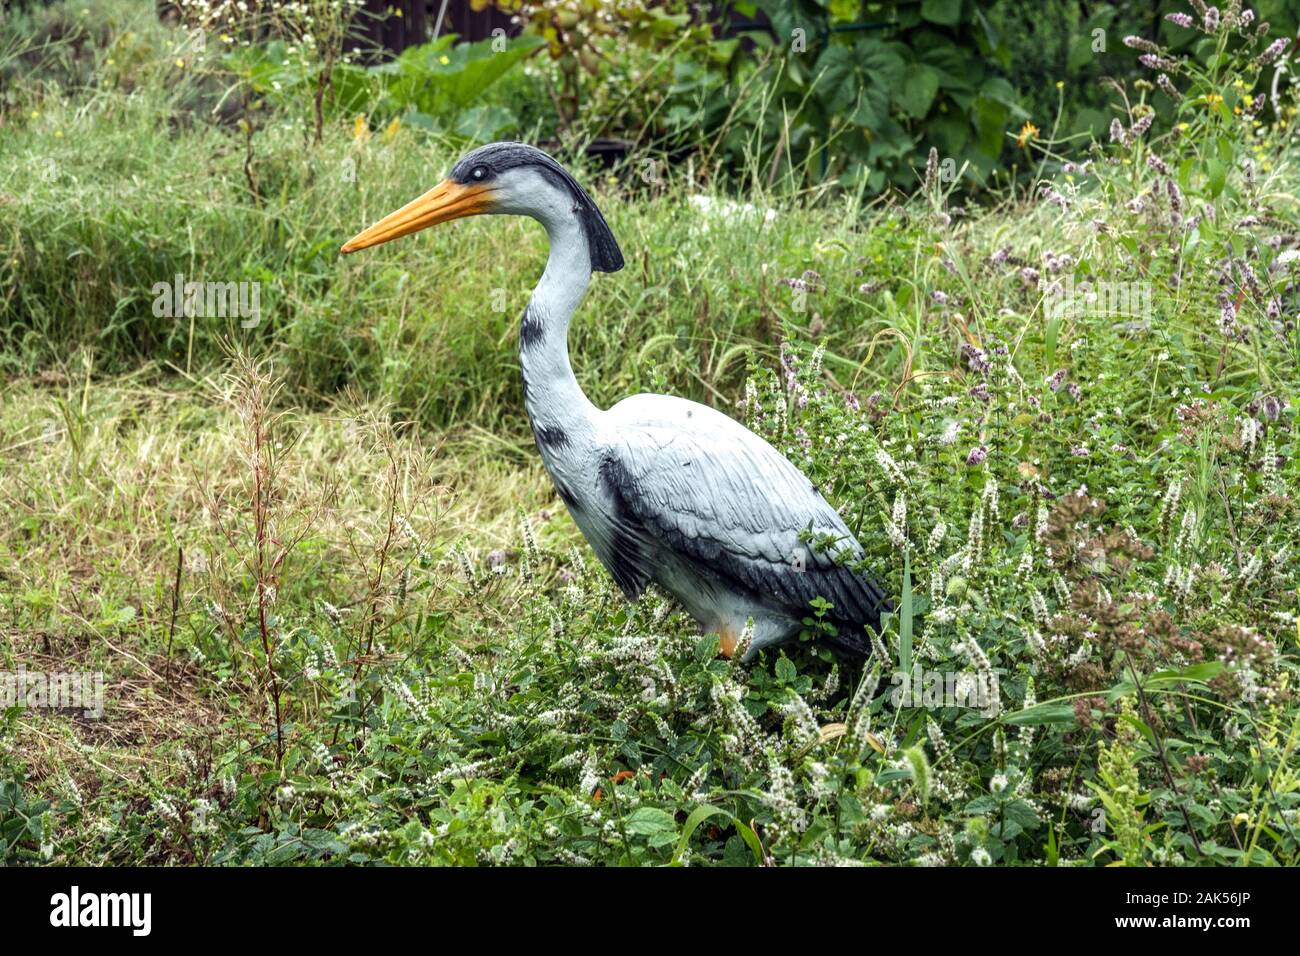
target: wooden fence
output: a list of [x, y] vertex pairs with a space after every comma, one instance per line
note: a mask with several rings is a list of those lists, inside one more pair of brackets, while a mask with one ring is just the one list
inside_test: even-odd
[[[511, 18], [493, 7], [480, 11], [473, 10], [469, 0], [401, 0], [365, 0], [363, 15], [358, 24], [373, 46], [396, 54], [410, 46], [429, 41], [436, 29], [439, 35], [454, 33], [463, 40], [471, 42], [489, 38], [498, 27], [513, 36], [519, 28], [511, 22]], [[442, 23], [437, 22], [441, 13]]]
[[[474, 42], [492, 37], [496, 29], [504, 29], [509, 36], [517, 35], [520, 28], [509, 15], [492, 6], [474, 11], [469, 0], [364, 0], [362, 12], [355, 21], [357, 36], [356, 47], [368, 53], [367, 59], [384, 59], [408, 48], [428, 41], [435, 35], [456, 34], [461, 41]], [[767, 18], [760, 13], [758, 21], [749, 21], [730, 10], [730, 3], [716, 2], [698, 7], [700, 17], [708, 10], [719, 36], [731, 35], [744, 30], [767, 28]], [[160, 17], [171, 18], [177, 14], [172, 1], [156, 0]], [[264, 5], [274, 0], [260, 0]], [[259, 0], [251, 0], [251, 5], [256, 5]]]

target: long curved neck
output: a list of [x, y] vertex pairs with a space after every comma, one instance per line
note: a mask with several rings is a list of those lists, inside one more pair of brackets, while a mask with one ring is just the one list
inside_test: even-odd
[[563, 219], [545, 223], [550, 239], [550, 251], [546, 267], [525, 310], [520, 327], [520, 362], [523, 375], [525, 406], [542, 452], [546, 455], [545, 430], [559, 429], [563, 434], [589, 420], [596, 410], [578, 385], [570, 364], [567, 345], [567, 334], [570, 321], [589, 283], [591, 270], [586, 238], [577, 221]]

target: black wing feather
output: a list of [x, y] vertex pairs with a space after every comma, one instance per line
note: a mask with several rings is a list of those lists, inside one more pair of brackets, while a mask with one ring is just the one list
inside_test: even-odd
[[653, 575], [635, 541], [651, 539], [682, 557], [701, 572], [798, 618], [811, 613], [810, 603], [819, 596], [833, 605], [828, 615], [841, 635], [836, 642], [860, 654], [870, 650], [862, 625], [878, 628], [880, 615], [889, 605], [877, 582], [834, 559], [832, 554], [806, 548], [803, 571], [790, 559], [804, 531], [837, 538], [836, 549], [846, 549], [851, 560], [862, 550], [838, 515], [791, 463], [760, 439], [731, 420], [713, 413], [746, 437], [743, 441], [705, 443], [702, 436], [645, 428], [636, 442], [630, 435], [622, 447], [609, 450], [602, 462], [601, 477], [614, 502], [616, 523], [628, 541], [619, 548], [628, 555], [623, 569], [610, 568], [616, 578]]

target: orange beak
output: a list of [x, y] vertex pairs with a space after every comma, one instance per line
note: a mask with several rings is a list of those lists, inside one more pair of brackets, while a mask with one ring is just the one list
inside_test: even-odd
[[449, 180], [445, 180], [425, 194], [383, 218], [348, 241], [341, 249], [341, 253], [348, 254], [392, 240], [450, 220], [487, 212], [492, 204], [493, 192], [487, 185], [466, 186]]

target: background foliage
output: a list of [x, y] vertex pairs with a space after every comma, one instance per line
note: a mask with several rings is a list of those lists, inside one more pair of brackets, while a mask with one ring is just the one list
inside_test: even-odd
[[[639, 33], [592, 25], [575, 71], [564, 3], [503, 52], [433, 44], [380, 67], [350, 55], [338, 4], [289, 9], [255, 41], [226, 20], [160, 24], [148, 5], [85, 1], [7, 10], [0, 37], [0, 670], [104, 671], [106, 720], [8, 706], [0, 715], [0, 856], [5, 862], [184, 863], [1277, 865], [1297, 862], [1297, 599], [1300, 246], [1293, 92], [1259, 97], [1288, 42], [1237, 20], [1182, 37], [1148, 11], [1115, 7], [1105, 60], [1068, 64], [1074, 40], [1041, 49], [1063, 72], [1034, 73], [1011, 6], [803, 4], [803, 15], [831, 26], [890, 16], [890, 29], [825, 33], [802, 55], [759, 39], [715, 43], [672, 8], [626, 8]], [[629, 607], [587, 551], [540, 469], [520, 407], [514, 324], [546, 249], [533, 223], [482, 218], [342, 263], [339, 242], [434, 183], [483, 128], [553, 138], [607, 213], [630, 267], [595, 283], [570, 336], [578, 377], [599, 406], [640, 390], [671, 391], [718, 405], [766, 437], [820, 484], [867, 547], [867, 564], [898, 599], [866, 664], [835, 661], [815, 640], [823, 607], [809, 606], [806, 638], [740, 667], [660, 595]], [[153, 284], [176, 276], [263, 283], [261, 322], [154, 315]], [[997, 681], [988, 707], [875, 695], [913, 667]], [[1001, 155], [979, 153], [983, 107], [1005, 109]], [[626, 162], [607, 166], [581, 146], [632, 130]], [[1100, 8], [1059, 5], [1064, 37], [1087, 37]], [[948, 178], [942, 137], [965, 135], [970, 171]], [[863, 92], [873, 75], [929, 78]], [[983, 77], [960, 59], [987, 42]], [[818, 80], [822, 58], [844, 81]], [[1089, 69], [1122, 82], [1095, 87]]]

